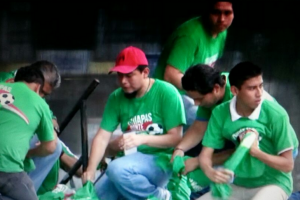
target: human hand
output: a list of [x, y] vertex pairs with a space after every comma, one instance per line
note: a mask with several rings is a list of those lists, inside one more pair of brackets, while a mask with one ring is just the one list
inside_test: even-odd
[[130, 134], [123, 134], [123, 140], [121, 142], [121, 148], [125, 150], [140, 146], [140, 145], [144, 144], [144, 139], [146, 136], [146, 135]]
[[183, 175], [185, 175], [190, 172], [193, 171], [198, 167], [199, 167], [198, 157], [194, 157], [196, 158], [190, 158], [185, 161], [185, 169], [183, 173]]
[[205, 172], [205, 173], [209, 179], [213, 182], [218, 183], [229, 183], [232, 179], [234, 175], [233, 172], [227, 169], [221, 168], [216, 169], [212, 168], [210, 170]]
[[173, 162], [175, 157], [178, 156], [183, 157], [184, 155], [184, 150], [179, 148], [175, 148], [172, 155], [170, 162], [172, 163]]
[[95, 178], [95, 172], [94, 172], [87, 170], [87, 171], [83, 173], [81, 177], [82, 180], [82, 184], [84, 184], [88, 181], [92, 181], [93, 182]]

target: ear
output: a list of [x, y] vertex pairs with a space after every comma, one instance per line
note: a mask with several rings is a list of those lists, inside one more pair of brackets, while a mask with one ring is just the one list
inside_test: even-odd
[[216, 92], [216, 94], [220, 92], [221, 88], [219, 84], [215, 84], [213, 90], [215, 94]]
[[239, 89], [235, 86], [231, 86], [230, 89], [233, 95], [236, 96], [237, 96], [237, 95], [239, 91]]
[[41, 85], [37, 83], [35, 83], [35, 85], [33, 89], [35, 93], [36, 92], [38, 95], [40, 93]]
[[143, 76], [144, 78], [148, 78], [150, 73], [150, 71], [149, 67], [146, 67], [143, 71]]

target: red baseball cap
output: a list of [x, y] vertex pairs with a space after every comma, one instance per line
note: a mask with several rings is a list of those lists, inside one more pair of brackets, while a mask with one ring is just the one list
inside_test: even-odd
[[115, 65], [109, 72], [110, 73], [115, 72], [119, 72], [125, 74], [130, 73], [135, 70], [138, 66], [143, 65], [149, 66], [148, 65], [148, 61], [146, 57], [144, 52], [140, 49], [136, 47], [130, 46], [121, 51], [117, 57]]

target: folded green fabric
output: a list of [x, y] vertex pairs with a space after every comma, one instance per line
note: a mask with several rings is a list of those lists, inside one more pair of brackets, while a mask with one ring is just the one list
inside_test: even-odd
[[[229, 159], [225, 162], [224, 167], [226, 169], [231, 170], [233, 173], [246, 155], [248, 155], [250, 148], [255, 141], [256, 139], [256, 134], [253, 132], [249, 132], [245, 134], [244, 138], [236, 150]], [[232, 189], [228, 183], [221, 183], [223, 184], [217, 183], [211, 183], [211, 192], [213, 197], [217, 199], [226, 200], [230, 197], [232, 190]]]

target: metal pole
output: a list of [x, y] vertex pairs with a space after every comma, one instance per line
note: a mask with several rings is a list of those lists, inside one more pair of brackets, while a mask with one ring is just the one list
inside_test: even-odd
[[82, 103], [80, 111], [81, 113], [81, 138], [82, 146], [83, 168], [83, 172], [85, 172], [87, 168], [88, 162], [88, 140], [87, 123], [86, 106], [86, 100], [83, 100]]
[[98, 85], [100, 83], [98, 79], [94, 79], [82, 95], [78, 100], [75, 105], [71, 111], [67, 116], [64, 121], [60, 124], [60, 131], [58, 135], [59, 137], [63, 131], [69, 123], [73, 117], [74, 117], [76, 113], [80, 108], [83, 100], [86, 100]]

